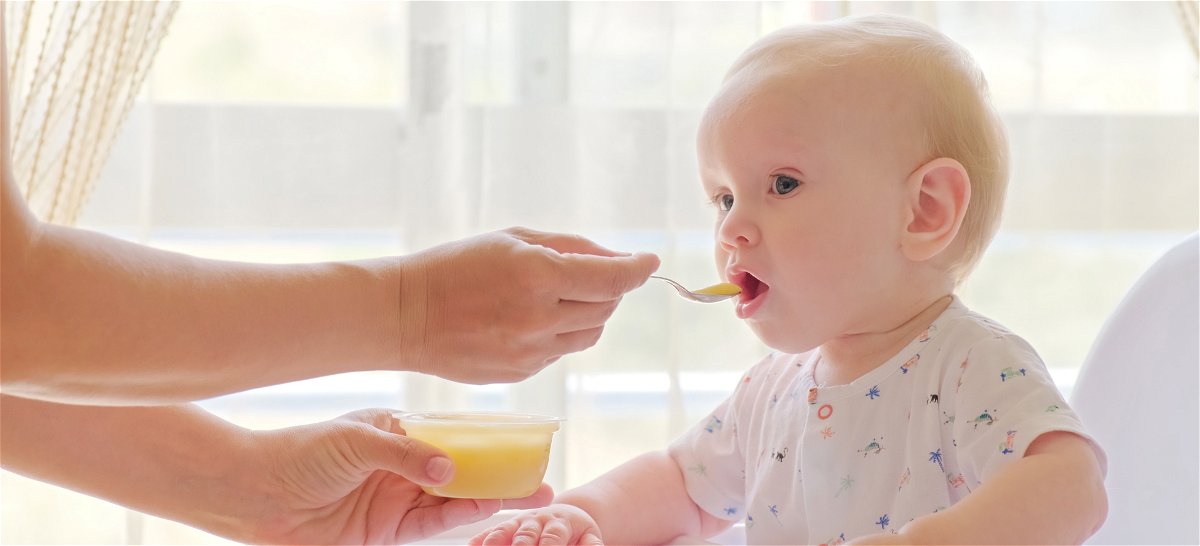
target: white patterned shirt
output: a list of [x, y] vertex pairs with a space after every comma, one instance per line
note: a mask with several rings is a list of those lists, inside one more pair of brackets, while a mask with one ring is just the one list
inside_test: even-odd
[[669, 451], [683, 473], [689, 496], [705, 511], [724, 520], [745, 519], [747, 544], [837, 544], [863, 535], [896, 531], [914, 518], [942, 510], [962, 499], [1005, 465], [1020, 459], [1033, 439], [1049, 431], [1070, 431], [1091, 440], [1060, 394], [1037, 354], [1026, 342], [989, 319], [968, 311], [957, 298], [922, 334], [884, 364], [845, 386], [817, 387], [813, 376], [820, 350], [801, 355], [771, 354], [747, 372], [732, 395], [709, 416], [671, 444]]

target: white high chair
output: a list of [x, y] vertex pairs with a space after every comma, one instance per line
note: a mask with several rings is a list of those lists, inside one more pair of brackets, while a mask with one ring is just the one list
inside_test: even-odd
[[1160, 257], [1140, 278], [1110, 316], [1093, 345], [1072, 392], [1071, 405], [1109, 456], [1106, 486], [1109, 497], [1109, 513], [1105, 523], [1087, 544], [1200, 544], [1200, 516], [1198, 510], [1198, 474], [1200, 442], [1198, 419], [1200, 338], [1200, 240], [1195, 233]]

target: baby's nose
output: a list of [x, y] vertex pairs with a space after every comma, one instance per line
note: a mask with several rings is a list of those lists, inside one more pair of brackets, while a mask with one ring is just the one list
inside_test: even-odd
[[757, 225], [746, 213], [738, 214], [735, 207], [726, 215], [718, 229], [718, 240], [723, 249], [730, 250], [740, 247], [753, 246], [760, 240], [761, 236]]

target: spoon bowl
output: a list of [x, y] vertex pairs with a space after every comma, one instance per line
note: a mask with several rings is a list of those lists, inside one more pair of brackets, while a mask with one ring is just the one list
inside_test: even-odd
[[689, 290], [677, 282], [667, 278], [659, 276], [651, 275], [651, 278], [659, 279], [666, 282], [676, 289], [681, 296], [688, 300], [703, 303], [713, 303], [723, 301], [736, 296], [742, 291], [739, 286], [729, 283], [721, 283], [704, 288], [695, 291]]

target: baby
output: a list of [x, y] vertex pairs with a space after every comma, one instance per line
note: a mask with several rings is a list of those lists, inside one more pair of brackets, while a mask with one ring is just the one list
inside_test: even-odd
[[774, 352], [747, 372], [729, 398], [665, 451], [641, 455], [580, 488], [566, 491], [549, 507], [521, 514], [472, 538], [472, 544], [649, 544], [709, 537], [744, 519], [748, 544], [1081, 543], [1106, 518], [1105, 457], [1059, 394], [1038, 355], [1024, 340], [968, 308], [953, 294], [996, 232], [1006, 185], [1007, 144], [983, 77], [966, 50], [932, 28], [904, 18], [878, 15], [786, 28], [762, 38], [735, 62], [703, 116], [697, 141], [701, 182], [716, 208], [716, 261], [720, 274], [743, 289], [735, 311]]

